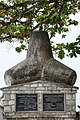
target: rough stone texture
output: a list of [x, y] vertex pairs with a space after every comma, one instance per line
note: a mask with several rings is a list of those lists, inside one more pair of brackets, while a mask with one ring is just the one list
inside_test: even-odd
[[56, 82], [63, 83], [70, 85], [74, 85], [76, 79], [76, 75], [75, 71], [64, 65], [58, 61], [54, 59], [49, 59], [45, 65], [44, 65], [42, 73], [42, 77], [47, 80]]
[[53, 58], [53, 57], [50, 44], [49, 38], [47, 32], [42, 32], [42, 31], [40, 32], [35, 32], [31, 34], [31, 38], [27, 54], [27, 58], [23, 61], [17, 65], [13, 67], [7, 71], [6, 72], [4, 76], [6, 84], [9, 85], [18, 84], [26, 82], [34, 81], [35, 80], [39, 80], [41, 78], [41, 74], [44, 63], [51, 58]]
[[6, 71], [4, 76], [6, 84], [8, 85], [12, 85], [24, 83], [32, 81], [41, 80], [46, 80], [55, 82], [64, 83], [72, 86], [75, 83], [76, 79], [76, 72], [68, 67], [66, 66], [54, 59], [52, 54], [50, 42], [47, 32], [43, 31], [38, 31], [31, 33], [31, 37], [28, 50], [26, 59], [20, 63], [16, 65], [7, 71]]
[[[53, 116], [52, 118], [45, 118], [46, 117], [38, 118], [38, 119], [37, 118], [28, 118], [28, 119], [27, 118], [25, 119], [25, 118], [22, 118], [22, 119], [21, 118], [17, 119], [17, 120], [57, 120]], [[7, 120], [16, 120], [15, 118], [9, 118], [9, 119], [7, 119]], [[70, 119], [65, 119], [65, 120], [74, 120], [74, 119], [71, 119], [71, 118]], [[61, 120], [64, 120], [64, 119], [59, 118], [58, 120], [62, 119]], [[6, 119], [5, 119], [6, 120]], [[76, 119], [75, 120], [76, 120]], [[79, 119], [78, 120], [79, 120]]]
[[[46, 81], [38, 80], [39, 81], [35, 81], [22, 84], [15, 85], [3, 88], [2, 89], [4, 98], [3, 100], [4, 112], [3, 110], [4, 116], [6, 119], [7, 120], [50, 120], [52, 119], [57, 120], [61, 119], [59, 120], [75, 120], [76, 118], [76, 93], [78, 89], [77, 87], [72, 87], [68, 85], [64, 84], [55, 83], [55, 82]], [[35, 111], [30, 112], [26, 112], [22, 111], [23, 112], [18, 112], [15, 110], [16, 104], [16, 93], [24, 93], [28, 94], [33, 93], [35, 94], [36, 92], [38, 95], [38, 111], [34, 112]], [[46, 111], [48, 112], [43, 111], [43, 94], [45, 94], [45, 93], [49, 94], [50, 93], [64, 93], [64, 111], [59, 111], [61, 112], [55, 111]]]
[[0, 120], [3, 120], [3, 108], [4, 107], [0, 106]]
[[31, 37], [28, 50], [27, 54], [27, 58], [35, 58], [33, 59], [39, 61], [39, 62], [44, 64], [45, 61], [51, 59], [49, 58], [53, 58], [53, 56], [52, 52], [49, 38], [47, 32], [43, 31], [38, 31], [31, 33]]

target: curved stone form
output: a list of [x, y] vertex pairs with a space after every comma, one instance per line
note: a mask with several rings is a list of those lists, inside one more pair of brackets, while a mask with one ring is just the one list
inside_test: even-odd
[[31, 35], [29, 46], [26, 59], [20, 63], [16, 65], [7, 71], [6, 71], [4, 76], [6, 84], [9, 85], [21, 84], [24, 83], [38, 80], [42, 79], [40, 80], [46, 80], [55, 82], [64, 83], [69, 85], [73, 85], [75, 83], [76, 79], [76, 72], [68, 67], [59, 62], [53, 58], [53, 56], [52, 52], [49, 38], [47, 32], [43, 31], [34, 31], [36, 32], [32, 32]]
[[49, 59], [45, 65], [44, 65], [42, 73], [42, 78], [46, 79], [47, 80], [56, 82], [60, 83], [64, 83], [70, 85], [74, 85], [75, 84], [76, 76], [77, 78], [76, 72], [63, 64], [58, 61], [54, 59]]
[[30, 41], [29, 45], [26, 59], [20, 63], [16, 65], [7, 71], [6, 71], [4, 76], [6, 84], [9, 85], [19, 84], [31, 81], [39, 80], [41, 78], [41, 74], [42, 70], [43, 67], [46, 62], [47, 61], [51, 58], [53, 58], [53, 56], [51, 48], [50, 41], [48, 35], [48, 33], [44, 31], [35, 31], [37, 32], [32, 32], [31, 35]]
[[50, 41], [48, 35], [48, 33], [44, 31], [36, 31], [31, 33], [30, 41], [27, 54], [27, 58], [33, 58], [40, 62], [41, 63], [46, 60], [50, 60], [48, 59], [53, 58], [53, 56], [51, 48]]

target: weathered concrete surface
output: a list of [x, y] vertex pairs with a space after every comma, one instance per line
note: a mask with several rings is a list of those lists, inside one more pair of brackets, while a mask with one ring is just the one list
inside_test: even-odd
[[29, 45], [26, 59], [20, 63], [13, 67], [7, 71], [6, 71], [4, 76], [6, 84], [9, 85], [17, 84], [26, 82], [31, 81], [39, 80], [41, 76], [42, 69], [46, 61], [50, 59], [51, 58], [53, 58], [53, 55], [51, 49], [50, 42], [47, 32], [44, 32], [41, 31], [37, 32], [33, 32], [31, 35], [31, 37]]
[[[1, 89], [3, 92], [3, 98], [4, 96], [3, 103], [4, 109], [3, 114], [4, 112], [4, 118], [5, 116], [6, 120], [75, 120], [76, 116], [76, 95], [78, 88], [79, 87], [72, 86], [72, 87], [68, 85], [64, 84], [62, 84], [54, 82], [39, 80], [38, 81], [34, 81], [26, 83], [15, 85], [9, 86]], [[16, 94], [37, 94], [37, 111], [24, 111], [24, 110], [20, 112], [21, 111], [16, 111]], [[64, 110], [62, 111], [46, 111], [44, 110], [43, 112], [43, 100], [44, 102], [43, 98], [43, 94], [56, 94], [54, 93], [58, 94], [62, 94], [60, 93], [64, 94]], [[53, 105], [55, 104], [53, 101]], [[62, 103], [61, 100], [60, 102]], [[22, 106], [21, 103], [20, 105]], [[61, 104], [57, 104], [59, 105]], [[61, 106], [57, 106], [59, 107]]]
[[44, 65], [42, 73], [42, 77], [47, 80], [56, 82], [63, 83], [70, 85], [73, 85], [75, 83], [76, 77], [76, 72], [63, 64], [56, 60], [51, 58], [52, 59], [49, 59], [45, 65]]
[[6, 71], [4, 76], [6, 84], [9, 85], [19, 84], [28, 82], [32, 81], [41, 80], [39, 79], [43, 80], [56, 81], [54, 82], [64, 83], [69, 85], [73, 85], [75, 83], [76, 79], [76, 75], [75, 71], [66, 66], [59, 62], [54, 59], [53, 56], [51, 49], [50, 41], [47, 33], [48, 32], [42, 31], [31, 32], [31, 37], [28, 50], [26, 59], [20, 63], [13, 67], [7, 71]]
[[4, 107], [0, 106], [0, 120], [3, 120], [3, 108]]
[[41, 74], [42, 66], [39, 62], [35, 60], [35, 61], [32, 59], [25, 59], [25, 60], [15, 66], [8, 70], [5, 74], [5, 78], [6, 84], [10, 85], [13, 84], [11, 85], [15, 84], [19, 84], [21, 83], [28, 82], [38, 80], [40, 79]]
[[27, 54], [27, 58], [34, 58], [34, 60], [36, 60], [40, 62], [41, 63], [45, 62], [45, 60], [50, 60], [48, 59], [53, 58], [53, 56], [52, 52], [49, 38], [47, 32], [41, 31], [35, 31], [37, 32], [33, 32], [31, 35], [30, 41]]

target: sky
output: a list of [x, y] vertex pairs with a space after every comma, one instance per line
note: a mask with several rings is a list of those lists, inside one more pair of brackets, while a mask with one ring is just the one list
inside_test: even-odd
[[[12, 44], [10, 45], [9, 43], [5, 42], [4, 43], [0, 43], [0, 88], [2, 88], [6, 86], [4, 79], [4, 75], [5, 71], [12, 67], [18, 63], [24, 60], [26, 57], [27, 52], [25, 51], [20, 52], [22, 53], [17, 53], [14, 48], [17, 44], [16, 42], [16, 44]], [[80, 88], [80, 74], [79, 76], [80, 72], [80, 58], [79, 54], [77, 58], [70, 58], [66, 57], [62, 60], [58, 59], [54, 54], [55, 59], [59, 60], [62, 63], [66, 65], [76, 71], [77, 75], [77, 79], [75, 85], [73, 85]], [[56, 34], [58, 35], [54, 38], [53, 39], [54, 42], [68, 42], [75, 41], [76, 37], [80, 34], [80, 22], [79, 25], [75, 27], [73, 26], [69, 28], [70, 30], [70, 32], [68, 32], [66, 38], [64, 39], [62, 39], [60, 35]], [[76, 104], [79, 105], [80, 105], [80, 90], [77, 91], [76, 100]], [[74, 16], [70, 16], [73, 18], [79, 21], [80, 21], [80, 12]], [[0, 90], [0, 95], [1, 97], [2, 93]], [[79, 110], [76, 106], [77, 111]]]

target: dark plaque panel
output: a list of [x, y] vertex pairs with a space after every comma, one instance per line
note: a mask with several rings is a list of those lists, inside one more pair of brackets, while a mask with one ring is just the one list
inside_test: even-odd
[[62, 93], [58, 94], [43, 94], [43, 111], [64, 111], [64, 94]]
[[37, 94], [16, 94], [16, 111], [37, 111]]

